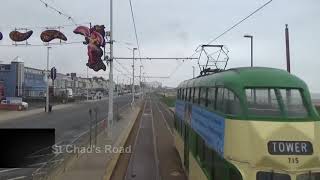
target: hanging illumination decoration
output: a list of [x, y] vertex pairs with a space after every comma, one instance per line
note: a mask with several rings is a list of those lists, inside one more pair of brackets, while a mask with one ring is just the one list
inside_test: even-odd
[[33, 32], [34, 31], [30, 30], [24, 33], [20, 32], [16, 30], [15, 30], [11, 32], [10, 32], [9, 36], [12, 41], [16, 42], [20, 42], [25, 41], [30, 38], [33, 33]]
[[84, 44], [87, 44], [88, 54], [88, 62], [86, 65], [90, 68], [97, 72], [97, 71], [101, 70], [101, 69], [105, 71], [106, 67], [102, 59], [101, 59], [103, 55], [103, 50], [100, 48], [105, 46], [105, 38], [104, 40], [105, 34], [105, 27], [102, 25], [96, 25], [95, 27], [89, 28], [84, 26], [80, 26], [78, 27], [73, 31], [75, 34], [79, 34], [85, 36], [85, 40]]
[[42, 41], [47, 43], [55, 39], [64, 40], [62, 41], [67, 41], [67, 37], [61, 32], [57, 30], [46, 30], [42, 32], [40, 36], [40, 37]]

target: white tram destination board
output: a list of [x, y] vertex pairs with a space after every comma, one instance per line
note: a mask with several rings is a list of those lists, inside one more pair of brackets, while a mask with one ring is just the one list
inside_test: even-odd
[[313, 153], [313, 147], [311, 142], [307, 141], [269, 141], [267, 147], [268, 145], [268, 152], [272, 155], [312, 155]]

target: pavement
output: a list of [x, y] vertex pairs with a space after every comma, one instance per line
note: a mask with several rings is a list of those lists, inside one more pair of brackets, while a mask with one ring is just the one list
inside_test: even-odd
[[[31, 111], [15, 112], [5, 113], [0, 115], [0, 128], [56, 128], [56, 143], [61, 145], [65, 144], [69, 144], [75, 141], [81, 137], [88, 132], [90, 126], [89, 109], [96, 108], [98, 113], [97, 115], [97, 119], [99, 123], [103, 121], [107, 118], [108, 112], [108, 103], [107, 98], [99, 101], [85, 102], [55, 106], [51, 113], [46, 113], [41, 109], [29, 110]], [[33, 168], [12, 168], [10, 169], [0, 168], [0, 180], [5, 179], [32, 179], [32, 173], [37, 169]], [[114, 114], [122, 111], [129, 107], [131, 100], [131, 96], [126, 95], [122, 96], [116, 97], [114, 99]], [[43, 159], [43, 161], [38, 163], [41, 164], [46, 163], [47, 159]]]

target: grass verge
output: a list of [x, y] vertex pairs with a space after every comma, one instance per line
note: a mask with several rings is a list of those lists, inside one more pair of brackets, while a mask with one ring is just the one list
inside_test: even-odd
[[176, 97], [174, 96], [166, 96], [162, 95], [161, 97], [161, 101], [163, 101], [167, 106], [171, 107], [175, 107], [175, 105]]

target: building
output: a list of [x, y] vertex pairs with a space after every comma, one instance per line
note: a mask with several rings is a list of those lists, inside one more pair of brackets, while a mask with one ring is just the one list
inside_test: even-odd
[[24, 67], [24, 63], [22, 62], [13, 61], [11, 64], [0, 64], [0, 81], [4, 82], [3, 83], [5, 96], [10, 97], [18, 97], [23, 95], [22, 92], [23, 92], [22, 88], [24, 81], [24, 70], [23, 72]]
[[23, 93], [23, 97], [44, 97], [46, 92], [46, 85], [45, 70], [35, 69], [36, 68], [25, 67], [24, 70], [24, 74]]
[[[0, 95], [5, 94], [2, 96], [9, 97], [23, 97], [27, 98], [40, 97], [44, 97], [46, 94], [46, 70], [38, 69], [29, 67], [25, 67], [23, 62], [14, 61], [9, 64], [0, 64]], [[105, 94], [107, 94], [110, 85], [109, 81], [101, 77], [85, 78], [77, 77], [76, 73], [72, 73], [68, 74], [57, 73], [56, 78], [54, 82], [49, 78], [49, 86], [54, 89], [54, 95], [58, 96], [66, 92], [66, 89], [72, 89], [74, 96], [86, 96], [88, 90], [90, 94], [100, 91]], [[115, 91], [115, 85], [114, 88]]]

